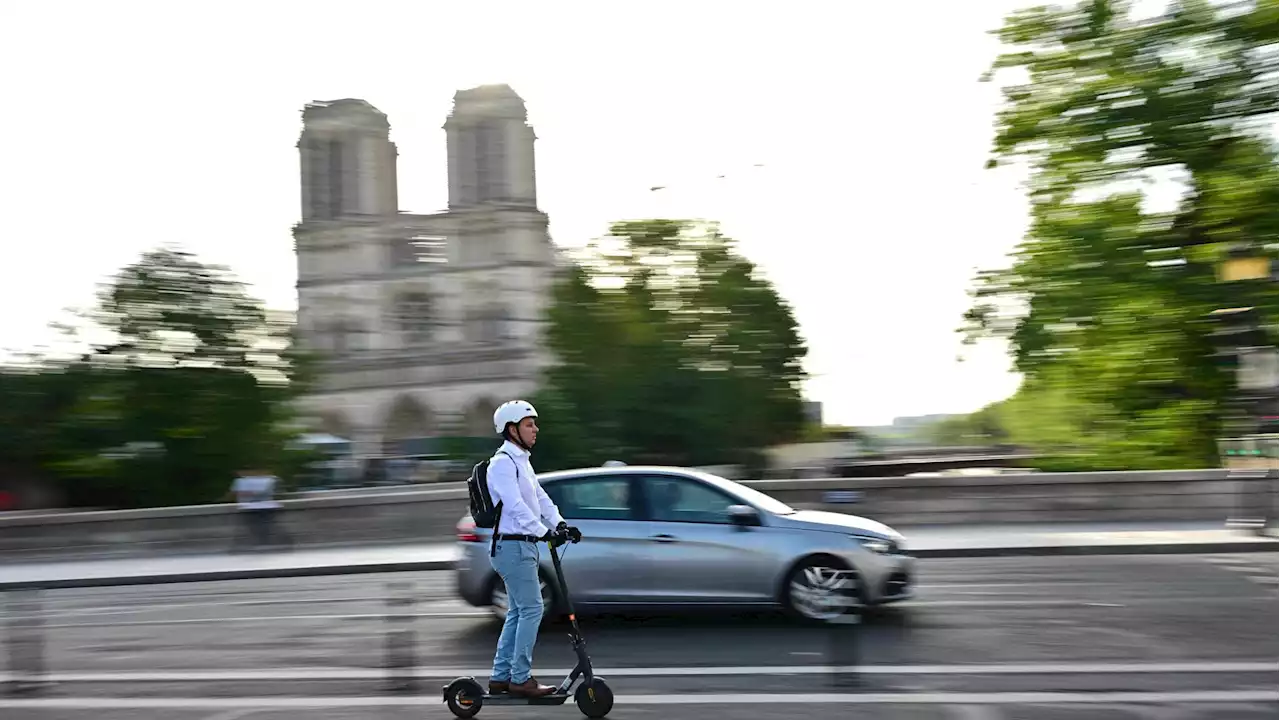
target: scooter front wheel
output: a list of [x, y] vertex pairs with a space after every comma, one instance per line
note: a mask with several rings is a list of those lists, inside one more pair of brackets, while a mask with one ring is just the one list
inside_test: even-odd
[[446, 697], [446, 703], [449, 710], [458, 718], [472, 718], [482, 709], [484, 691], [478, 683], [468, 679], [453, 682], [448, 689]]
[[603, 718], [612, 710], [614, 699], [612, 691], [604, 679], [600, 677], [594, 677], [590, 683], [581, 683], [575, 692], [575, 703], [583, 714], [590, 718]]

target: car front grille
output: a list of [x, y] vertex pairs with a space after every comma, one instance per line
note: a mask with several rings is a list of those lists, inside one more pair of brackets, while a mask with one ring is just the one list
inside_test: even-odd
[[906, 572], [898, 571], [890, 575], [884, 582], [883, 593], [884, 597], [896, 597], [907, 593], [910, 588], [910, 577]]

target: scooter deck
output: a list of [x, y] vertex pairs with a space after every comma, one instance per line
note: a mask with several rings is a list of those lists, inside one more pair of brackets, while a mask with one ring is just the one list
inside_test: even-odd
[[541, 697], [528, 698], [504, 693], [500, 694], [486, 694], [481, 697], [484, 705], [518, 704], [558, 706], [564, 704], [571, 696], [566, 693], [555, 693]]

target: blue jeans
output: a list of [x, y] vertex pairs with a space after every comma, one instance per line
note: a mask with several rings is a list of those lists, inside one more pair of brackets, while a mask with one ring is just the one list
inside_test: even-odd
[[509, 681], [515, 684], [525, 683], [531, 675], [532, 655], [543, 613], [542, 597], [539, 585], [539, 550], [535, 543], [517, 540], [500, 540], [490, 563], [504, 581], [508, 597], [508, 607], [504, 625], [500, 635], [490, 677], [491, 681]]

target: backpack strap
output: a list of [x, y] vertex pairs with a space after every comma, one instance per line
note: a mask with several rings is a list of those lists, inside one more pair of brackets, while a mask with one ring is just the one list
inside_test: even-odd
[[[499, 532], [503, 504], [501, 500], [495, 504], [495, 517], [492, 535], [491, 536], [491, 557], [496, 557], [496, 549], [497, 539]], [[512, 456], [500, 449], [499, 453], [507, 456], [512, 462], [518, 480], [519, 476], [518, 464]], [[488, 484], [488, 476], [486, 473], [486, 487]]]

